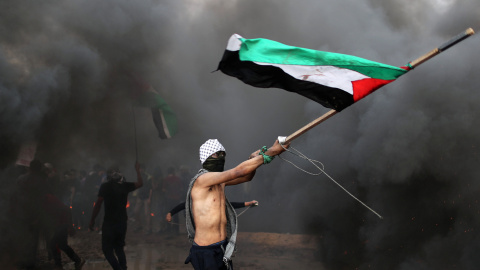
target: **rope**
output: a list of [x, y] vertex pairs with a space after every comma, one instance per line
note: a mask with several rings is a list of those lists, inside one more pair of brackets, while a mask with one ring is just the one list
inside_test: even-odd
[[[324, 171], [324, 165], [320, 162], [309, 158], [296, 149], [291, 146], [287, 149], [282, 144], [282, 146], [286, 151], [303, 159], [307, 160], [312, 164], [318, 169], [319, 169], [320, 173], [312, 173], [305, 170], [297, 166], [297, 165], [290, 161], [283, 158], [279, 155], [279, 158], [291, 164], [295, 167], [302, 171], [311, 175], [319, 175], [324, 174], [333, 182], [349, 195], [365, 207], [376, 215], [381, 219], [383, 219], [383, 217], [363, 202], [357, 198], [346, 189], [329, 175]], [[297, 152], [295, 153], [293, 152], [288, 149], [293, 149]], [[322, 169], [316, 164], [317, 163], [321, 164]]]
[[251, 205], [249, 206], [239, 214], [236, 216], [239, 217], [240, 216], [245, 212], [251, 208]]

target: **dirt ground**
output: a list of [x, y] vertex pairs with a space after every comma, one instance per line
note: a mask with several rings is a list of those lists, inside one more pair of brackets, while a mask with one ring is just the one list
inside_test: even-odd
[[[278, 269], [325, 269], [322, 264], [315, 256], [317, 252], [316, 239], [310, 236], [302, 235], [267, 233], [256, 232], [256, 233], [239, 232], [237, 239], [237, 252], [233, 259], [234, 269], [240, 270], [251, 269], [261, 270]], [[180, 230], [179, 234], [173, 233], [155, 233], [147, 235], [141, 232], [133, 232], [129, 230], [127, 234], [125, 251], [127, 256], [128, 270], [193, 269], [190, 264], [185, 265], [184, 261], [187, 256], [190, 245], [185, 230]], [[105, 260], [101, 250], [101, 235], [95, 232], [78, 231], [76, 235], [69, 239], [70, 246], [82, 257], [87, 261], [83, 269], [90, 270], [111, 269]], [[38, 257], [38, 270], [53, 269], [53, 261], [49, 261], [46, 250], [40, 246]], [[62, 258], [65, 270], [74, 269], [73, 264], [63, 253]]]

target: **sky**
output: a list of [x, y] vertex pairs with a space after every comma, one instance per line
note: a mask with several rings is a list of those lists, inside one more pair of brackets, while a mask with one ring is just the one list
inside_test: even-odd
[[[60, 171], [72, 168], [90, 170], [96, 162], [106, 166], [116, 162], [131, 179], [136, 158], [149, 167], [188, 166], [193, 173], [199, 168], [198, 147], [208, 139], [217, 137], [227, 150], [227, 168], [232, 168], [262, 146], [270, 146], [278, 136], [287, 136], [328, 111], [317, 103], [283, 90], [253, 88], [216, 70], [230, 36], [236, 32], [246, 38], [267, 38], [289, 45], [353, 55], [395, 66], [402, 66], [437, 47], [468, 28], [480, 30], [480, 7], [476, 0], [420, 0], [416, 1], [384, 0], [295, 1], [275, 0], [253, 1], [184, 0], [26, 1], [5, 0], [0, 3], [0, 162], [3, 187], [12, 182], [7, 173], [16, 160], [20, 147], [29, 141], [37, 144], [36, 158], [54, 164]], [[240, 219], [239, 230], [310, 234], [318, 240], [318, 257], [328, 269], [438, 269], [447, 265], [451, 269], [472, 269], [480, 264], [477, 253], [480, 248], [480, 206], [478, 200], [480, 117], [479, 36], [474, 35], [423, 64], [399, 79], [339, 113], [295, 140], [291, 145], [310, 158], [322, 162], [327, 174], [385, 218], [380, 219], [349, 196], [324, 175], [309, 175], [280, 159], [260, 168], [251, 183], [229, 189], [227, 193], [231, 201], [257, 199], [261, 207], [247, 211]], [[179, 132], [170, 140], [159, 140], [148, 110], [132, 107], [125, 72], [137, 73], [157, 91], [177, 115]], [[285, 152], [282, 157], [314, 173], [315, 167]]]

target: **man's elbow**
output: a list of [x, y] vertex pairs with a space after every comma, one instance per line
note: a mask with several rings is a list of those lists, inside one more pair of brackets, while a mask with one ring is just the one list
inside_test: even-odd
[[237, 183], [244, 183], [252, 181], [254, 177], [255, 173], [255, 171], [248, 173], [238, 178], [240, 181]]

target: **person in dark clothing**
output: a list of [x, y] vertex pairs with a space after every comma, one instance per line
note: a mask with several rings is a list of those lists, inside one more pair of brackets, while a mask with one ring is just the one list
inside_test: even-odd
[[61, 250], [74, 262], [75, 270], [81, 270], [86, 261], [79, 257], [75, 252], [68, 244], [68, 236], [75, 236], [75, 230], [72, 223], [72, 216], [70, 208], [55, 196], [50, 193], [45, 196], [43, 201], [44, 211], [44, 224], [45, 228], [48, 232], [49, 237], [47, 247], [49, 248], [55, 263], [56, 269], [63, 269], [61, 257]]
[[17, 180], [17, 189], [12, 198], [15, 216], [14, 227], [17, 229], [13, 232], [19, 234], [12, 237], [17, 240], [14, 247], [15, 253], [19, 256], [18, 265], [20, 269], [34, 269], [36, 261], [38, 245], [41, 227], [40, 226], [41, 213], [38, 209], [38, 204], [46, 193], [47, 183], [47, 176], [43, 169], [43, 164], [38, 160], [32, 160], [29, 165], [28, 172], [20, 176]]
[[[173, 208], [167, 213], [166, 218], [167, 222], [171, 222], [172, 218], [172, 216], [176, 215], [179, 212], [183, 210], [185, 210], [185, 202], [182, 202]], [[258, 201], [254, 200], [253, 200], [249, 202], [231, 202], [231, 205], [236, 209], [250, 206], [253, 207], [258, 205]]]
[[143, 181], [138, 161], [135, 165], [137, 176], [137, 180], [135, 183], [131, 182], [126, 182], [118, 167], [114, 166], [110, 167], [107, 171], [107, 181], [101, 185], [98, 194], [98, 198], [95, 204], [91, 218], [89, 227], [93, 232], [95, 223], [95, 219], [100, 211], [102, 203], [105, 202], [104, 217], [102, 228], [102, 250], [107, 260], [114, 270], [127, 270], [127, 263], [124, 250], [128, 216], [126, 207], [129, 193], [143, 186]]
[[44, 163], [44, 172], [46, 173], [47, 177], [47, 187], [51, 193], [58, 197], [62, 194], [60, 190], [61, 190], [61, 185], [60, 187], [61, 181], [60, 176], [57, 172], [56, 168], [54, 167], [52, 163]]

